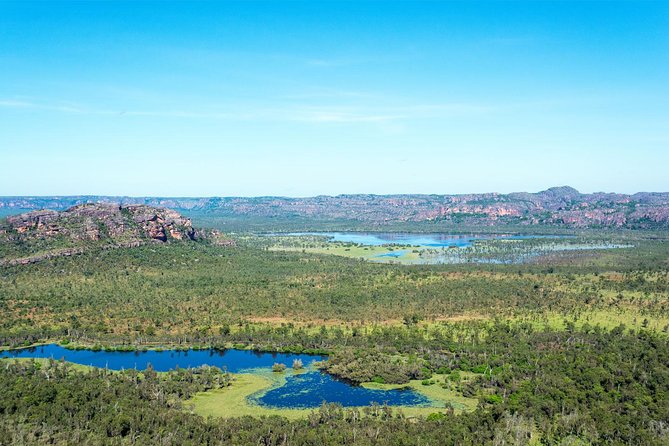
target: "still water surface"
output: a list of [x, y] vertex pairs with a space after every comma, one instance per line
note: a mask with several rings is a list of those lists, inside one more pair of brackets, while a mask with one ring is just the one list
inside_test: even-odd
[[549, 236], [537, 235], [488, 234], [464, 235], [459, 235], [440, 233], [424, 234], [391, 232], [383, 233], [355, 232], [306, 232], [304, 233], [298, 233], [282, 234], [290, 236], [308, 235], [323, 236], [334, 242], [352, 243], [370, 246], [379, 246], [391, 244], [416, 246], [425, 247], [467, 247], [477, 240], [495, 240], [499, 239], [508, 240], [520, 240], [538, 238], [561, 238], [565, 236], [553, 235]]
[[[294, 359], [300, 359], [306, 367], [314, 361], [320, 361], [326, 357], [300, 354], [265, 353], [234, 349], [224, 350], [178, 350], [123, 352], [115, 352], [84, 350], [70, 350], [54, 344], [0, 352], [0, 357], [13, 358], [47, 358], [60, 359], [79, 364], [116, 370], [131, 369], [145, 370], [149, 364], [157, 371], [163, 371], [207, 365], [219, 367], [233, 373], [241, 372], [271, 374], [270, 369], [274, 363], [284, 363], [290, 370]], [[381, 404], [410, 406], [430, 404], [429, 399], [413, 390], [382, 390], [368, 389], [338, 380], [327, 374], [311, 370], [305, 373], [293, 374], [287, 372], [285, 383], [268, 391], [251, 397], [254, 402], [264, 406], [282, 408], [314, 408], [320, 406], [324, 401], [338, 403], [346, 407], [370, 405], [374, 402]]]
[[282, 363], [291, 368], [294, 359], [301, 359], [305, 365], [325, 358], [321, 356], [275, 353], [264, 353], [245, 350], [230, 349], [226, 350], [209, 349], [205, 350], [171, 350], [157, 351], [153, 350], [128, 352], [112, 351], [70, 350], [55, 344], [1, 352], [0, 357], [47, 358], [60, 359], [79, 364], [115, 370], [130, 369], [145, 370], [149, 364], [157, 371], [161, 372], [181, 368], [187, 368], [205, 365], [215, 366], [226, 370], [232, 373], [237, 373], [246, 369], [263, 368], [269, 368], [275, 363]]

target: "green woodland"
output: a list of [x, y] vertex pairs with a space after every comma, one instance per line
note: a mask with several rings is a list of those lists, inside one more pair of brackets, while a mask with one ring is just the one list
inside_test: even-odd
[[[623, 233], [581, 233], [579, 237], [593, 241], [607, 239], [630, 247], [600, 251], [579, 251], [520, 264], [398, 265], [300, 249], [276, 250], [250, 234], [231, 235], [237, 246], [217, 246], [207, 241], [158, 243], [114, 249], [90, 243], [81, 255], [51, 258], [34, 264], [0, 266], [0, 344], [4, 349], [54, 342], [74, 348], [120, 349], [236, 347], [263, 351], [328, 354], [321, 368], [339, 378], [366, 385], [416, 385], [450, 392], [472, 403], [464, 409], [448, 408], [422, 414], [384, 406], [349, 408], [328, 404], [299, 416], [263, 415], [231, 416], [231, 411], [205, 414], [198, 403], [206, 395], [221, 395], [245, 381], [213, 367], [158, 373], [152, 370], [116, 372], [45, 360], [0, 360], [0, 444], [19, 444], [424, 445], [591, 445], [669, 445], [669, 236], [643, 231]], [[31, 255], [49, 246], [3, 246], [1, 255]]]

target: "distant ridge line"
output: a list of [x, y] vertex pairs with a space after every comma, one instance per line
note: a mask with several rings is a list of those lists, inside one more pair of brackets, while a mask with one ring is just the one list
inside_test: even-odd
[[642, 192], [627, 194], [601, 192], [586, 194], [568, 186], [560, 186], [533, 193], [528, 192], [460, 194], [361, 194], [321, 195], [310, 197], [286, 197], [278, 196], [244, 197], [143, 197], [87, 195], [67, 196], [16, 196], [0, 197], [0, 209], [5, 214], [14, 210], [48, 209], [63, 210], [82, 203], [99, 203], [140, 204], [169, 208], [184, 212], [205, 212], [224, 217], [293, 218], [298, 217], [319, 220], [354, 220], [382, 225], [394, 222], [433, 221], [463, 225], [503, 226], [508, 225], [557, 225], [571, 227], [595, 227], [645, 229], [669, 229], [669, 192]]

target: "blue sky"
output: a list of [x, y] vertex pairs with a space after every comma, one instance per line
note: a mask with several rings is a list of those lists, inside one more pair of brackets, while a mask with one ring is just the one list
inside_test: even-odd
[[443, 193], [535, 191], [556, 185], [571, 185], [583, 191], [669, 191], [669, 2], [430, 1], [254, 2], [0, 2], [0, 195], [50, 195], [85, 194], [181, 196], [281, 195], [298, 196], [349, 193]]

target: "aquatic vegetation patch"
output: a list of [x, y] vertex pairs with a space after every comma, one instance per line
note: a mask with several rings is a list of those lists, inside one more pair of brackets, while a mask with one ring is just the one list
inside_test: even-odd
[[261, 237], [269, 250], [280, 251], [299, 251], [307, 253], [330, 254], [382, 263], [417, 264], [517, 264], [538, 262], [547, 257], [565, 253], [601, 251], [614, 249], [633, 248], [635, 245], [607, 240], [572, 237], [563, 235], [547, 236], [513, 235], [505, 234], [487, 235], [408, 234], [334, 233], [297, 233], [282, 235], [270, 235]]

